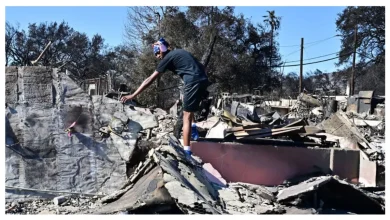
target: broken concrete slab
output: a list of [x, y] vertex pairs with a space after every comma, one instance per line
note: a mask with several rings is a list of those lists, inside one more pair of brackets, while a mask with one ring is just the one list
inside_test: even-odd
[[271, 192], [266, 192], [265, 188], [261, 186], [243, 183], [231, 183], [228, 188], [222, 188], [218, 190], [219, 194], [219, 198], [224, 205], [224, 209], [230, 214], [269, 214], [284, 213], [285, 209], [278, 204], [273, 202], [273, 196]]
[[295, 214], [299, 215], [306, 214], [316, 214], [317, 211], [313, 208], [298, 208], [294, 206], [285, 206], [284, 208], [286, 211], [285, 215], [286, 214]]
[[179, 113], [179, 105], [178, 107], [179, 102], [177, 102], [179, 101], [175, 102], [173, 106], [170, 108], [169, 113], [171, 115], [174, 117], [178, 117], [179, 116], [178, 111]]
[[332, 134], [343, 137], [351, 138], [355, 140], [360, 144], [362, 145], [363, 144], [374, 150], [379, 151], [376, 147], [369, 143], [356, 127], [352, 123], [348, 118], [345, 113], [341, 112], [338, 112], [334, 114], [328, 119], [322, 122], [322, 126], [324, 129], [326, 133]]
[[225, 210], [230, 214], [244, 214], [242, 213], [249, 214], [257, 214], [255, 210], [251, 208], [255, 205], [249, 203], [245, 203], [238, 193], [237, 190], [229, 188], [224, 188], [219, 190], [218, 189], [219, 196], [220, 198], [223, 202]]
[[[156, 116], [152, 114], [149, 110], [147, 112], [145, 108], [140, 108], [136, 107], [133, 109], [126, 105], [123, 109], [123, 113], [131, 120], [129, 124], [129, 128], [131, 132], [136, 133], [142, 130], [153, 128], [158, 126], [158, 122]], [[96, 112], [95, 114], [98, 121], [102, 124], [107, 124], [111, 121], [112, 113], [122, 110], [123, 104], [119, 101], [102, 96], [92, 96], [92, 101], [94, 104], [94, 108]]]
[[126, 123], [129, 118], [130, 121], [127, 125], [127, 131], [119, 133], [111, 133], [110, 138], [106, 142], [111, 145], [113, 145], [117, 148], [119, 153], [124, 161], [129, 162], [133, 153], [135, 147], [137, 143], [138, 136], [138, 132], [147, 129], [153, 128], [159, 126], [156, 117], [148, 109], [136, 107], [132, 108], [119, 102], [119, 101], [102, 96], [91, 96], [94, 104], [94, 109], [96, 120], [100, 122], [101, 125], [111, 125], [114, 118], [119, 118], [122, 122]]
[[240, 188], [248, 190], [254, 193], [259, 196], [262, 200], [267, 200], [272, 202], [275, 201], [275, 197], [272, 192], [268, 190], [265, 186], [258, 185], [247, 183], [239, 182], [229, 183], [229, 187], [237, 189], [238, 188]]
[[[161, 180], [161, 188], [166, 190], [167, 194], [172, 199], [168, 201], [175, 201], [177, 206], [185, 213], [196, 213], [200, 214], [213, 213], [215, 214], [223, 212], [216, 208], [216, 204], [217, 192], [203, 173], [203, 167], [195, 160], [187, 160], [184, 151], [176, 139], [170, 139], [170, 146], [166, 146], [156, 149], [152, 149], [149, 153], [149, 158], [153, 159], [153, 164], [158, 165], [151, 171], [144, 175], [138, 180], [130, 177], [130, 181], [134, 182], [134, 186], [119, 199], [93, 211], [93, 213], [113, 213], [121, 211], [127, 211], [149, 207], [149, 204], [157, 204], [158, 198], [147, 196], [149, 203], [142, 197], [151, 192], [145, 192], [149, 181], [150, 182], [157, 174]], [[140, 164], [139, 170], [143, 169], [145, 163]], [[137, 199], [129, 200], [130, 196]], [[139, 171], [141, 175], [143, 171]], [[160, 170], [157, 173], [156, 169]]]
[[156, 115], [166, 116], [168, 113], [164, 110], [160, 108], [157, 108], [153, 109], [153, 114]]
[[320, 187], [321, 185], [326, 183], [330, 181], [330, 180], [334, 178], [331, 176], [327, 176], [329, 177], [325, 177], [313, 178], [311, 179], [294, 186], [289, 187], [280, 191], [279, 192], [277, 196], [277, 201], [282, 201], [297, 197], [297, 196], [307, 192], [314, 191]]
[[137, 135], [133, 133], [127, 132], [123, 132], [120, 136], [114, 133], [111, 133], [110, 137], [111, 139], [106, 141], [107, 143], [115, 146], [118, 151], [120, 155], [122, 160], [129, 162], [130, 160], [136, 145], [137, 141]]
[[[355, 186], [344, 181], [335, 178], [331, 176], [327, 176], [325, 177], [313, 178], [296, 185], [287, 188], [282, 190], [278, 193], [277, 200], [278, 201], [283, 204], [295, 204], [299, 206], [302, 202], [308, 202], [313, 203], [314, 208], [319, 208], [320, 200], [323, 207], [332, 208], [351, 211], [360, 214], [384, 214], [384, 207], [377, 201]], [[300, 201], [295, 201], [298, 197]]]
[[256, 205], [255, 208], [257, 214], [282, 214], [286, 212], [284, 207], [281, 206], [277, 204], [275, 205], [264, 204], [260, 205]]
[[181, 194], [177, 194], [180, 189], [183, 189], [183, 191], [192, 190], [192, 200], [191, 204], [183, 203], [183, 205], [188, 206], [194, 208], [200, 204], [204, 208], [203, 212], [215, 213], [219, 212], [212, 207], [209, 207], [208, 203], [213, 201], [217, 198], [217, 193], [214, 189], [211, 184], [204, 175], [202, 169], [195, 167], [191, 167], [181, 162], [177, 162], [169, 156], [166, 159], [158, 154], [159, 164], [163, 170], [174, 177], [176, 182], [178, 181], [182, 183], [172, 183], [174, 186], [178, 184], [184, 186], [180, 188], [172, 187], [166, 187], [175, 200], [179, 198], [172, 195], [172, 193], [178, 196]]
[[159, 167], [155, 167], [150, 171], [142, 176], [134, 185], [132, 188], [117, 200], [102, 206], [97, 209], [93, 210], [89, 210], [82, 214], [94, 213], [92, 214], [110, 214], [117, 213], [123, 211], [127, 211], [131, 212], [141, 208], [155, 206], [155, 205], [168, 206], [175, 204], [162, 184], [163, 174]]

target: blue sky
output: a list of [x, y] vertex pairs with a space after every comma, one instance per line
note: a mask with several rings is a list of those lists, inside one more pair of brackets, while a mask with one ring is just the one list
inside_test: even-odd
[[[238, 6], [234, 9], [236, 14], [242, 13], [246, 18], [250, 18], [253, 23], [262, 22], [264, 18], [262, 16], [267, 14], [267, 10], [275, 10], [276, 15], [282, 17], [278, 38], [276, 39], [280, 45], [280, 51], [283, 60], [288, 62], [300, 60], [300, 47], [301, 37], [303, 37], [305, 42], [304, 59], [308, 59], [338, 52], [340, 47], [340, 37], [332, 37], [337, 35], [335, 22], [337, 18], [337, 14], [342, 12], [345, 7], [317, 6], [312, 7], [306, 6], [281, 6], [277, 7], [263, 6]], [[22, 29], [26, 29], [28, 23], [55, 22], [66, 21], [71, 27], [78, 31], [87, 33], [90, 37], [97, 33], [101, 35], [110, 46], [114, 46], [123, 42], [124, 25], [127, 18], [127, 7], [121, 6], [111, 6], [99, 7], [95, 6], [59, 7], [41, 7], [37, 6], [21, 7], [14, 7], [6, 6], [6, 20], [14, 24], [19, 23]], [[337, 69], [334, 64], [337, 60], [332, 60], [326, 62], [304, 66], [304, 72], [311, 71], [318, 69], [324, 72], [331, 72]], [[295, 67], [286, 67], [283, 71], [286, 73], [293, 71], [299, 73], [299, 66]], [[311, 62], [335, 57], [337, 54], [303, 62]], [[287, 63], [291, 65], [299, 64], [299, 62]], [[317, 42], [321, 40], [325, 41]]]

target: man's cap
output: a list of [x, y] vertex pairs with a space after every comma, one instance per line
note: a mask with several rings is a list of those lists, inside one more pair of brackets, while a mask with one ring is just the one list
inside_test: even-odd
[[160, 38], [157, 42], [153, 44], [153, 51], [154, 55], [156, 55], [161, 52], [166, 52], [168, 47], [169, 47], [169, 43], [167, 41], [166, 42], [164, 38]]

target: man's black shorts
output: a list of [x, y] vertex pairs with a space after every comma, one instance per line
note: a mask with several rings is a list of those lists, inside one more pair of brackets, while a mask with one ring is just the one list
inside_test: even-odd
[[202, 81], [185, 85], [184, 88], [183, 106], [183, 110], [189, 112], [194, 112], [198, 111], [201, 100], [203, 99], [207, 91], [207, 87], [209, 86], [209, 82], [208, 80], [204, 80]]

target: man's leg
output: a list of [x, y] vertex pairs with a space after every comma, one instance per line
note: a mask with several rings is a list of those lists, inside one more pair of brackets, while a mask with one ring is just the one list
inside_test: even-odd
[[[190, 143], [192, 131], [192, 122], [194, 122], [194, 112], [198, 110], [199, 109], [199, 105], [202, 98], [202, 96], [207, 87], [204, 81], [199, 83], [192, 84], [190, 85], [186, 85], [184, 89], [183, 106], [183, 138], [184, 150], [185, 150], [187, 154], [191, 155]], [[193, 135], [196, 136], [198, 135]]]
[[[192, 119], [193, 117], [193, 112], [191, 112], [183, 111], [183, 143], [185, 147], [186, 148], [190, 146], [191, 132]], [[191, 149], [183, 149], [188, 151]]]

